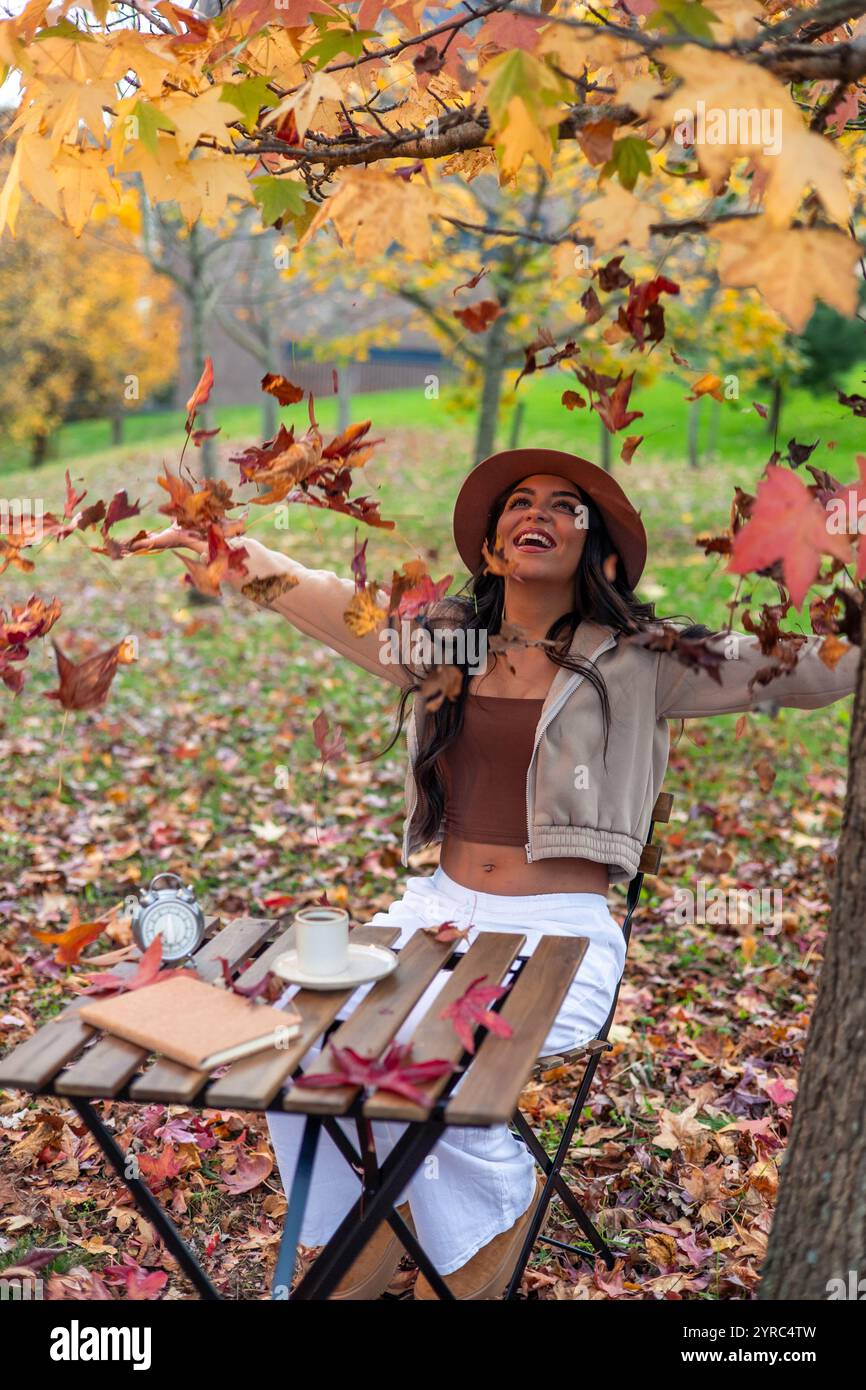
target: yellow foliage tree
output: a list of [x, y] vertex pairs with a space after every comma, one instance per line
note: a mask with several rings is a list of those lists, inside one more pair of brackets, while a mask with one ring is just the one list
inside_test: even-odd
[[32, 464], [42, 462], [52, 433], [64, 420], [107, 415], [118, 421], [125, 410], [139, 407], [174, 378], [181, 322], [171, 285], [151, 271], [143, 255], [118, 243], [112, 225], [103, 222], [89, 229], [76, 241], [67, 227], [37, 206], [29, 204], [20, 211], [16, 239], [6, 238], [0, 244], [0, 408], [6, 445], [28, 446]]

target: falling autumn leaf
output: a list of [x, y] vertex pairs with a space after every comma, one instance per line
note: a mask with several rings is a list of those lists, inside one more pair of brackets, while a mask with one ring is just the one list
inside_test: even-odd
[[477, 334], [485, 332], [490, 325], [502, 313], [501, 306], [494, 300], [484, 300], [465, 308], [453, 311], [454, 315], [468, 331]]
[[272, 395], [276, 398], [281, 406], [285, 406], [297, 403], [303, 399], [305, 393], [304, 389], [293, 384], [284, 375], [269, 373], [261, 378], [261, 387], [263, 391]]
[[345, 739], [341, 727], [337, 724], [332, 731], [326, 714], [320, 711], [314, 720], [312, 726], [315, 745], [321, 757], [323, 764], [332, 759], [343, 755], [346, 751]]
[[197, 413], [201, 406], [208, 402], [214, 381], [213, 359], [207, 355], [201, 376], [192, 394], [188, 400], [186, 406], [187, 413], [186, 428], [188, 435], [191, 430]]
[[761, 481], [749, 521], [735, 537], [728, 567], [729, 572], [740, 574], [766, 569], [781, 560], [785, 583], [795, 607], [800, 608], [809, 588], [817, 576], [822, 554], [831, 554], [846, 564], [851, 556], [851, 542], [845, 534], [836, 534], [828, 528], [827, 512], [801, 480], [790, 470], [769, 464], [766, 478]]
[[120, 643], [77, 664], [67, 658], [56, 641], [53, 642], [60, 685], [56, 691], [44, 692], [44, 697], [57, 700], [64, 709], [71, 711], [93, 709], [104, 703], [119, 664], [127, 664], [134, 660], [134, 650], [128, 638]]

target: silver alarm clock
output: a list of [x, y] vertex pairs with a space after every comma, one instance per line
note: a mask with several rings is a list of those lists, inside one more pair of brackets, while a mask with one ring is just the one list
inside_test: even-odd
[[[133, 936], [142, 953], [151, 945], [158, 934], [162, 937], [162, 959], [164, 963], [173, 964], [190, 956], [198, 947], [204, 936], [205, 918], [191, 888], [185, 886], [179, 876], [173, 873], [160, 873], [155, 876], [148, 887], [140, 896], [128, 898]], [[160, 880], [173, 880], [177, 886], [160, 888], [156, 886]]]

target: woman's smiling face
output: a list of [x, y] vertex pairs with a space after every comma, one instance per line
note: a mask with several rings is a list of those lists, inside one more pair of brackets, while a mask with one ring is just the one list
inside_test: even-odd
[[586, 540], [587, 517], [579, 489], [567, 479], [554, 475], [541, 474], [529, 476], [516, 485], [508, 497], [500, 517], [497, 530], [506, 560], [517, 562], [516, 575], [522, 580], [543, 579], [547, 581], [567, 580], [575, 574]]

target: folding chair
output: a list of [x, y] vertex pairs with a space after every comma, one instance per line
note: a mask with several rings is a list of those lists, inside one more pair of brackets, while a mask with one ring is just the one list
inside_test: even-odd
[[[585, 1055], [588, 1059], [574, 1098], [568, 1119], [553, 1157], [549, 1156], [520, 1110], [515, 1111], [511, 1126], [524, 1141], [546, 1177], [542, 1194], [505, 1294], [505, 1300], [514, 1298], [536, 1240], [587, 1258], [587, 1252], [579, 1247], [539, 1234], [548, 1206], [554, 1194], [558, 1195], [608, 1269], [614, 1268], [614, 1255], [561, 1175], [560, 1170], [569, 1150], [572, 1137], [591, 1086], [601, 1055], [614, 1047], [607, 1039], [615, 1014], [621, 981], [620, 979], [609, 1014], [597, 1037], [582, 1046], [554, 1055], [540, 1057], [534, 1074], [537, 1079], [544, 1070], [557, 1065], [565, 1065]], [[637, 873], [628, 884], [623, 931], [628, 952], [632, 917], [639, 899], [645, 873], [658, 873], [663, 847], [652, 842], [655, 824], [669, 822], [673, 803], [673, 795], [663, 792], [657, 797], [646, 842], [642, 852]]]

